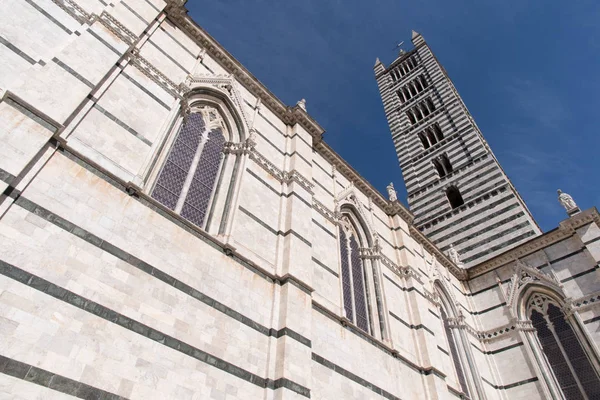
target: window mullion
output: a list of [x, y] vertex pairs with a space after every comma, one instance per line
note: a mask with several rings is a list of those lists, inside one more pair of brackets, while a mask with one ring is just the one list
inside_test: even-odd
[[347, 255], [349, 268], [350, 288], [351, 298], [351, 302], [353, 313], [353, 323], [357, 324], [357, 316], [356, 312], [354, 287], [353, 276], [353, 266], [351, 252], [352, 250], [350, 244], [350, 235], [349, 233], [346, 241]]
[[563, 346], [554, 328], [554, 324], [550, 320], [548, 315], [546, 314], [544, 318], [548, 327], [552, 334], [566, 362], [573, 377], [576, 382], [579, 389], [584, 399], [585, 400], [589, 400], [577, 375], [572, 365], [568, 355]]
[[193, 159], [185, 181], [179, 198], [174, 211], [179, 214], [183, 207], [196, 170], [198, 166], [204, 146], [208, 140], [208, 132], [205, 130], [197, 149]]

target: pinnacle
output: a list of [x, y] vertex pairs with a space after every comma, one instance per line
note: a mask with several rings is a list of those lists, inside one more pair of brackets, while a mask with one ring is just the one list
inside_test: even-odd
[[379, 58], [377, 57], [375, 62], [375, 66], [378, 66], [376, 65], [381, 64], [381, 62]]
[[419, 36], [420, 36], [420, 33], [419, 33], [414, 30], [412, 30], [412, 39], [414, 39]]

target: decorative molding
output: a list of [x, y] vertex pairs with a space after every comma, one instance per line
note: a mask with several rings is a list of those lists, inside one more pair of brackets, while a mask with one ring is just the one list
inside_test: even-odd
[[335, 224], [337, 224], [337, 219], [335, 216], [334, 212], [327, 208], [324, 204], [320, 202], [315, 198], [313, 198], [313, 208], [329, 221]]
[[178, 85], [170, 79], [150, 63], [150, 62], [140, 55], [138, 49], [132, 49], [129, 54], [129, 58], [132, 64], [138, 68], [141, 72], [170, 94], [175, 98], [183, 99], [184, 95], [190, 90], [184, 85]]
[[92, 25], [91, 24], [97, 16], [93, 14], [89, 14], [74, 1], [72, 0], [52, 0], [53, 2], [78, 22], [83, 25], [84, 24]]
[[296, 170], [292, 170], [288, 172], [284, 172], [284, 183], [289, 184], [292, 182], [296, 182], [297, 183], [306, 190], [312, 195], [314, 186], [308, 179], [303, 176]]
[[600, 212], [594, 207], [575, 215], [561, 222], [558, 228], [530, 240], [520, 245], [473, 267], [468, 269], [468, 279], [472, 279], [516, 260], [524, 257], [558, 242], [568, 238], [575, 234], [576, 229], [594, 222], [600, 227]]
[[313, 191], [312, 190], [314, 186], [303, 176], [297, 170], [287, 171], [283, 171], [276, 166], [264, 156], [258, 152], [254, 148], [250, 148], [247, 142], [244, 144], [240, 144], [226, 143], [232, 148], [237, 148], [229, 151], [233, 152], [241, 150], [235, 150], [240, 146], [246, 146], [243, 151], [247, 151], [251, 160], [253, 160], [267, 172], [281, 183], [288, 184], [293, 181], [296, 182], [312, 195]]
[[[104, 10], [97, 19], [110, 31], [130, 46], [134, 44], [138, 38], [138, 36], [128, 29], [113, 16]], [[93, 16], [90, 22], [91, 24], [96, 17]]]
[[570, 307], [572, 310], [580, 312], [600, 305], [600, 292], [596, 292], [570, 301]]
[[201, 48], [205, 49], [207, 54], [227, 70], [245, 87], [252, 93], [261, 99], [266, 106], [285, 123], [291, 126], [299, 124], [311, 135], [315, 143], [321, 141], [324, 130], [309, 114], [298, 105], [291, 107], [286, 105], [272, 93], [237, 60], [230, 54], [201, 27], [196, 24], [187, 14], [183, 0], [166, 0], [167, 4], [165, 11], [171, 21], [190, 36]]
[[281, 183], [285, 180], [284, 172], [281, 170], [260, 153], [254, 150], [249, 153], [249, 157], [265, 170], [267, 172]]
[[212, 86], [224, 93], [231, 99], [239, 111], [246, 126], [249, 131], [249, 135], [251, 135], [250, 128], [252, 125], [246, 113], [245, 108], [242, 104], [242, 98], [237, 87], [237, 82], [231, 74], [225, 75], [193, 74], [190, 74], [186, 79], [186, 84], [191, 88], [188, 90], [193, 90], [197, 85]]
[[427, 251], [435, 256], [437, 261], [442, 265], [448, 269], [456, 278], [462, 281], [467, 280], [467, 270], [462, 269], [457, 266], [436, 246], [420, 231], [411, 224], [409, 227], [409, 232], [414, 239], [424, 247]]
[[517, 260], [514, 271], [515, 271], [510, 282], [506, 301], [508, 309], [513, 309], [518, 300], [519, 294], [523, 287], [531, 283], [539, 283], [545, 286], [551, 287], [561, 293], [561, 284], [553, 277], [549, 276], [538, 270], [526, 264], [520, 260]]

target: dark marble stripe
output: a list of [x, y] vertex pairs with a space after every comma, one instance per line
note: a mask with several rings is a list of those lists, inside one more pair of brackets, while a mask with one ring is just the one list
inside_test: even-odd
[[283, 332], [293, 332], [292, 338], [301, 338], [300, 342], [310, 347], [310, 341], [286, 327], [278, 331], [272, 328], [268, 328], [237, 311], [225, 305], [170, 275], [149, 264], [124, 250], [59, 216], [23, 197], [15, 195], [15, 204], [79, 238], [89, 243], [155, 278], [189, 296], [251, 328], [267, 336], [281, 337]]
[[528, 379], [516, 382], [511, 384], [505, 385], [495, 385], [484, 378], [482, 378], [482, 382], [483, 381], [492, 387], [497, 390], [504, 390], [509, 389], [520, 386], [526, 384], [538, 381], [538, 377], [533, 377]]
[[[172, 35], [165, 29], [163, 27], [159, 28], [178, 45], [185, 51], [190, 55], [195, 58], [197, 58], [197, 55], [193, 54], [189, 49], [180, 42]], [[147, 1], [149, 0], [145, 0]]]
[[86, 384], [49, 371], [0, 355], [0, 373], [60, 392], [69, 395], [79, 398], [86, 399], [121, 400], [126, 398], [117, 395]]
[[243, 207], [239, 205], [239, 210], [268, 230], [275, 235], [287, 236], [287, 235], [291, 234], [299, 239], [312, 248], [312, 243], [290, 228], [288, 231], [284, 232], [280, 230], [276, 230], [264, 222], [259, 218]]
[[[275, 381], [261, 377], [180, 340], [99, 304], [89, 299], [85, 298], [14, 266], [0, 260], [0, 274], [89, 313], [171, 349], [186, 355], [262, 388], [268, 388], [275, 389]], [[288, 380], [288, 383], [280, 382], [281, 387], [285, 387], [305, 397], [310, 397], [309, 389]]]
[[147, 4], [157, 12], [158, 12], [162, 11], [159, 9], [153, 4], [148, 0], [145, 0]]
[[599, 237], [592, 239], [586, 242], [583, 242], [584, 245], [587, 246], [598, 241], [600, 241], [600, 235]]
[[0, 180], [8, 184], [9, 185], [13, 182], [16, 177], [8, 172], [0, 168]]
[[36, 4], [31, 0], [25, 0], [25, 1], [52, 22], [57, 26], [68, 34], [71, 35], [73, 32], [66, 27], [42, 8]]
[[114, 53], [120, 57], [125, 53], [118, 50], [96, 33], [90, 28], [89, 29], [88, 27], [87, 32], [103, 44], [108, 48]]
[[445, 379], [446, 375], [440, 371], [432, 367], [422, 367], [416, 364], [404, 357], [398, 352], [384, 345], [359, 328], [352, 324], [348, 324], [340, 320], [340, 317], [335, 314], [321, 305], [313, 301], [312, 304], [312, 308], [324, 316], [337, 323], [341, 323], [344, 328], [390, 356], [397, 359], [408, 367], [421, 374], [426, 376], [431, 374], [442, 379]]
[[573, 280], [586, 275], [594, 272], [598, 269], [600, 268], [600, 265], [599, 265], [594, 266], [594, 267], [576, 274], [572, 275], [572, 276], [561, 280], [560, 282], [563, 283]]
[[146, 19], [136, 12], [136, 11], [123, 1], [120, 2], [133, 14], [139, 19], [147, 25], [149, 25], [149, 21], [146, 21]]
[[143, 85], [139, 83], [132, 77], [123, 71], [121, 75], [127, 79], [146, 94], [159, 104], [164, 108], [169, 111], [171, 110], [170, 106], [165, 103], [150, 91], [143, 86]]
[[312, 219], [312, 222], [319, 227], [330, 236], [335, 239], [337, 239], [337, 236], [332, 232], [324, 226], [314, 219]]
[[409, 292], [414, 291], [418, 294], [424, 298], [426, 298], [424, 294], [414, 287], [408, 288], [401, 287], [400, 285], [395, 282], [385, 274], [382, 275], [389, 281], [389, 282], [402, 291]]
[[391, 316], [395, 319], [400, 322], [407, 327], [414, 330], [423, 329], [435, 337], [435, 333], [433, 331], [422, 324], [416, 325], [410, 324], [405, 321], [401, 318], [395, 314], [393, 312], [389, 311], [390, 316]]
[[129, 126], [123, 122], [118, 118], [98, 104], [94, 102], [94, 107], [108, 118], [115, 122], [116, 124], [120, 126], [147, 145], [152, 147], [152, 143], [142, 135]]
[[596, 317], [591, 318], [582, 322], [585, 324], [592, 323], [598, 321], [600, 321], [600, 316], [596, 316]]
[[332, 197], [335, 197], [333, 193], [325, 187], [322, 183], [318, 181], [314, 178], [313, 177], [313, 182], [315, 183], [328, 194]]
[[54, 62], [64, 70], [83, 83], [87, 86], [93, 89], [95, 85], [84, 77], [75, 71], [67, 65], [55, 57], [51, 60]]
[[449, 352], [438, 345], [437, 348], [446, 355], [449, 356]]
[[35, 114], [27, 108], [20, 104], [15, 101], [9, 97], [4, 100], [5, 103], [16, 109], [23, 114], [46, 129], [53, 133], [57, 133], [58, 127], [47, 121], [41, 117]]
[[312, 261], [333, 275], [337, 278], [339, 278], [339, 274], [331, 269], [323, 263], [314, 257], [312, 257]]
[[362, 386], [387, 399], [394, 400], [401, 400], [401, 399], [386, 391], [377, 386], [370, 382], [331, 362], [320, 356], [315, 353], [312, 353], [312, 360], [325, 367], [330, 369], [335, 372], [356, 383]]
[[187, 69], [176, 60], [170, 55], [167, 53], [159, 46], [150, 40], [148, 40], [148, 43], [152, 44], [154, 47], [172, 62], [185, 72], [188, 74], [191, 72], [187, 70]]
[[8, 41], [2, 37], [0, 35], [0, 43], [16, 54], [18, 55], [32, 65], [36, 63], [36, 61], [31, 57], [19, 49]]

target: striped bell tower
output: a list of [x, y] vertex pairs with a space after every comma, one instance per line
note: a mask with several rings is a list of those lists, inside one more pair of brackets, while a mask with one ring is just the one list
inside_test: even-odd
[[444, 69], [438, 61], [421, 35], [413, 30], [412, 35], [413, 49], [407, 52], [401, 50], [399, 55], [387, 68], [379, 59], [373, 67], [408, 194], [408, 204], [415, 217], [415, 225], [446, 253], [452, 244], [467, 268], [495, 256], [541, 233], [523, 200], [504, 172]]

